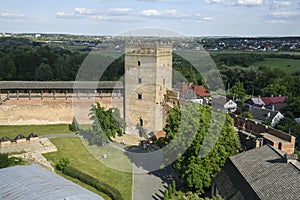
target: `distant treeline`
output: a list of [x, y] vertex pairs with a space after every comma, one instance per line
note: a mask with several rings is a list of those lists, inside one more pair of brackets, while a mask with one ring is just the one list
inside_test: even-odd
[[[88, 53], [81, 51], [72, 51], [62, 47], [43, 45], [38, 45], [25, 38], [0, 38], [0, 81], [16, 81], [14, 80], [23, 81], [72, 81], [76, 79], [77, 73]], [[177, 60], [179, 62], [173, 62], [173, 68], [180, 73], [174, 74], [174, 81], [184, 81], [183, 77], [189, 81], [200, 84], [202, 83], [202, 78], [196, 70], [192, 67], [190, 63], [175, 54], [173, 60]], [[125, 58], [124, 55], [110, 63], [100, 80], [105, 81], [115, 81], [120, 79], [124, 74], [124, 66]], [[99, 58], [99, 63], [103, 59], [108, 59], [104, 57]], [[178, 74], [184, 75], [180, 78]]]
[[[76, 79], [77, 73], [88, 53], [77, 51], [71, 51], [62, 47], [48, 46], [36, 46], [28, 40], [20, 38], [14, 39], [4, 38], [6, 39], [2, 41], [0, 37], [0, 81], [72, 81]], [[124, 73], [124, 56], [123, 56], [113, 62], [107, 69], [101, 78], [101, 80], [118, 80]]]
[[222, 53], [212, 56], [212, 57], [218, 66], [222, 65], [233, 66], [237, 65], [238, 66], [247, 67], [251, 65], [256, 62], [265, 60], [265, 55], [256, 53], [255, 54], [251, 53], [239, 53], [231, 54]]
[[8, 44], [0, 46], [0, 80], [9, 80], [32, 81], [56, 81], [63, 80], [67, 81], [75, 79], [77, 72], [82, 62], [87, 55], [79, 52], [72, 52], [68, 50], [61, 48], [57, 47], [41, 46], [35, 46], [13, 43], [15, 44]]

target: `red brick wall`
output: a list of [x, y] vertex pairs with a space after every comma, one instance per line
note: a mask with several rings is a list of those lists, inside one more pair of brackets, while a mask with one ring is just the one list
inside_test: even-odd
[[[283, 152], [290, 153], [294, 153], [295, 143], [295, 137], [286, 133], [276, 129], [254, 121], [249, 119], [247, 119], [231, 113], [229, 113], [230, 115], [234, 120], [234, 126], [238, 128], [243, 128], [247, 131], [257, 133], [257, 134], [265, 132], [277, 137], [281, 139], [287, 141], [283, 143], [282, 144], [281, 149]], [[279, 148], [279, 142], [274, 141], [270, 141], [275, 148]]]

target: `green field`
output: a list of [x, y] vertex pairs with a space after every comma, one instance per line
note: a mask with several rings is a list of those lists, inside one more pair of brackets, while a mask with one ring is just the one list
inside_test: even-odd
[[11, 139], [15, 138], [18, 134], [21, 134], [25, 136], [26, 138], [30, 133], [34, 132], [39, 136], [52, 134], [67, 133], [72, 133], [69, 129], [69, 125], [67, 124], [59, 124], [57, 125], [21, 125], [15, 126], [17, 125], [9, 126], [5, 126], [1, 125], [0, 128], [0, 138], [4, 136], [6, 136], [10, 138]]
[[112, 186], [119, 190], [123, 197], [127, 200], [131, 199], [132, 181], [132, 174], [118, 171], [108, 167], [92, 156], [89, 152], [84, 146], [80, 139], [81, 138], [56, 138], [54, 139], [50, 139], [53, 144], [57, 147], [58, 151], [53, 153], [44, 154], [46, 159], [54, 163], [58, 163], [61, 158], [68, 158], [70, 161], [70, 165], [87, 174]]
[[275, 68], [279, 68], [290, 74], [296, 72], [296, 71], [300, 71], [300, 60], [296, 59], [291, 59], [273, 58], [267, 58], [266, 60], [258, 62], [254, 64], [254, 67], [264, 66], [269, 67], [273, 69]]
[[[98, 160], [104, 164], [108, 167], [124, 172], [132, 172], [132, 164], [130, 160], [124, 153], [124, 152], [120, 146], [120, 150], [117, 145], [114, 147], [108, 145], [101, 147], [100, 147], [96, 145], [89, 145], [87, 141], [85, 140], [84, 139], [83, 144], [90, 153]], [[105, 160], [103, 157], [105, 153], [107, 157]]]

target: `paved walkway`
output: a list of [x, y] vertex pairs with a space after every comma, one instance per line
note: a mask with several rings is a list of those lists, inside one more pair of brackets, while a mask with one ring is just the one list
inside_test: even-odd
[[40, 138], [47, 138], [51, 139], [52, 138], [67, 137], [79, 137], [80, 135], [72, 133], [60, 133], [58, 134], [52, 134], [40, 136]]
[[134, 200], [138, 200], [151, 199], [158, 200], [163, 199], [165, 187], [167, 187], [167, 184], [162, 181], [161, 178], [150, 173], [149, 173], [141, 168], [139, 168], [133, 164], [133, 172], [132, 198]]

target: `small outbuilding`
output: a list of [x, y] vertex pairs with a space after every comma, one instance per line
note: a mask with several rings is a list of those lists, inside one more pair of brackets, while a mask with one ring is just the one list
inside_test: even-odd
[[2, 146], [6, 146], [11, 144], [11, 140], [6, 136], [5, 136], [1, 138], [0, 141], [0, 145]]

